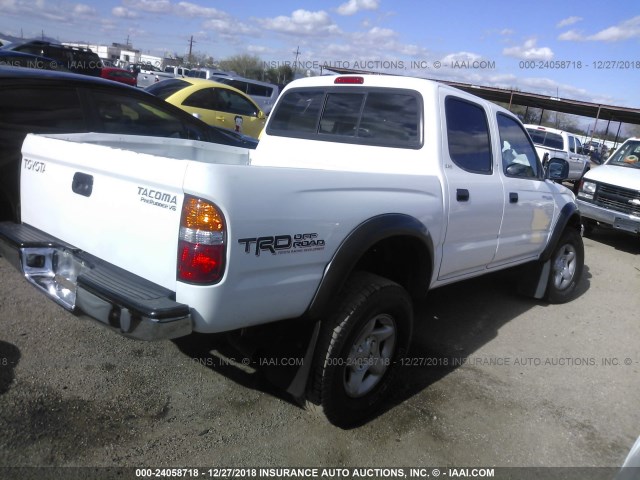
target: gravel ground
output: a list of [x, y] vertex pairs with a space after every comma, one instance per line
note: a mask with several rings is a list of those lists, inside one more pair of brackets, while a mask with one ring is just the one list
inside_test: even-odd
[[362, 427], [345, 431], [306, 411], [264, 379], [261, 369], [241, 364], [242, 354], [229, 347], [222, 336], [193, 335], [178, 341], [146, 343], [125, 339], [85, 317], [72, 315], [50, 301], [23, 280], [3, 259], [0, 265], [0, 466], [268, 467], [289, 466], [347, 467], [370, 466], [530, 466], [619, 467], [640, 432], [640, 324], [637, 319], [640, 305], [640, 240], [613, 232], [600, 231], [585, 240], [586, 265], [579, 298], [565, 305], [548, 305], [517, 296], [513, 290], [513, 272], [502, 273], [435, 290], [417, 307], [417, 324], [412, 351], [412, 364], [403, 368], [398, 389], [383, 412]]

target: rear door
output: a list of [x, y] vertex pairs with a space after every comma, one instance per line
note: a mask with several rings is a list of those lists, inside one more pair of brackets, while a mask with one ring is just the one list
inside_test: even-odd
[[446, 179], [446, 195], [448, 207], [447, 229], [443, 249], [443, 255], [438, 278], [442, 280], [482, 270], [493, 260], [497, 249], [499, 232], [503, 213], [503, 193], [502, 184], [499, 174], [494, 167], [492, 142], [487, 112], [483, 106], [471, 99], [449, 95], [441, 95], [441, 110], [444, 114], [443, 139], [444, 170]]

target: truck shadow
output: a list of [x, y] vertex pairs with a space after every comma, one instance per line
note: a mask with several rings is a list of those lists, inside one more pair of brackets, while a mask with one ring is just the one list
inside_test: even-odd
[[[390, 403], [381, 413], [405, 401], [472, 360], [474, 353], [497, 337], [501, 328], [508, 323], [536, 306], [553, 307], [548, 303], [519, 295], [515, 290], [518, 278], [518, 270], [497, 273], [431, 291], [426, 299], [415, 306], [415, 325], [412, 345], [408, 360], [399, 373], [398, 387]], [[586, 264], [573, 301], [577, 301], [590, 287], [591, 272]]]
[[[367, 423], [404, 402], [457, 369], [480, 348], [498, 336], [500, 328], [533, 307], [547, 304], [518, 294], [516, 290], [519, 270], [508, 270], [435, 289], [423, 300], [415, 304], [415, 326], [409, 359], [399, 369], [397, 385], [392, 396]], [[305, 346], [298, 340], [305, 336], [305, 326], [294, 320], [249, 329], [247, 338], [238, 340], [237, 336], [207, 335], [196, 334], [173, 341], [184, 354], [244, 387], [264, 392], [295, 405], [301, 404], [285, 390], [298, 368], [294, 364], [282, 365], [278, 359], [303, 359]], [[589, 289], [591, 275], [586, 264], [577, 293], [577, 299]]]
[[612, 247], [619, 251], [636, 255], [640, 253], [640, 244], [639, 237], [635, 235], [631, 235], [624, 232], [617, 231], [611, 228], [595, 227], [591, 233], [586, 237], [592, 240]]

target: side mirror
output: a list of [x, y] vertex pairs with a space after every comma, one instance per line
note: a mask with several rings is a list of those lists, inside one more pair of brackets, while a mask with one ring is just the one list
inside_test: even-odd
[[545, 175], [545, 179], [548, 179], [556, 181], [562, 181], [567, 179], [569, 175], [569, 164], [565, 159], [554, 158], [549, 160], [546, 166]]
[[266, 117], [263, 111], [261, 110], [259, 110], [257, 114], [257, 118], [260, 120], [262, 120], [266, 118]]

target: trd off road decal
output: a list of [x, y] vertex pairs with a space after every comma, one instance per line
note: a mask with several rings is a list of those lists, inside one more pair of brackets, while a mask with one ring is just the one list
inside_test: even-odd
[[177, 207], [177, 199], [176, 195], [160, 191], [145, 187], [138, 186], [138, 193], [141, 202], [173, 211], [176, 211]]
[[273, 255], [315, 251], [324, 249], [325, 243], [324, 239], [318, 239], [318, 233], [306, 233], [303, 234], [267, 236], [239, 239], [238, 243], [244, 246], [244, 252], [248, 254], [253, 252], [258, 257], [263, 252], [268, 252]]

